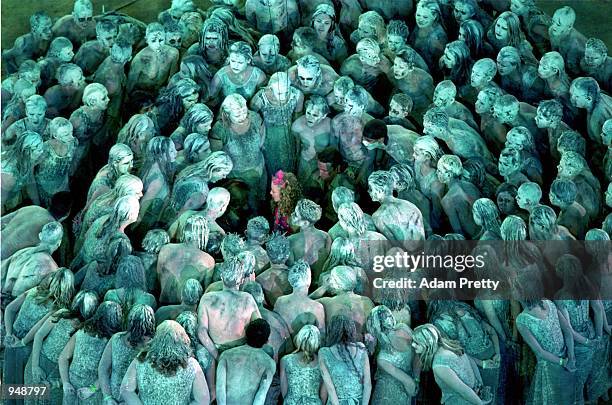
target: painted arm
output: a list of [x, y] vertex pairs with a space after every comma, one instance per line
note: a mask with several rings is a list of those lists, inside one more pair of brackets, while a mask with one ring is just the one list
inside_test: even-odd
[[505, 342], [509, 337], [507, 336], [502, 324], [492, 304], [492, 301], [488, 300], [482, 300], [481, 302], [484, 308], [485, 315], [489, 323], [497, 333], [498, 337], [502, 339]]
[[112, 397], [111, 385], [110, 382], [112, 370], [112, 338], [107, 343], [99, 363], [98, 368], [98, 379], [102, 393], [103, 397], [106, 398], [110, 396]]
[[363, 381], [362, 405], [367, 405], [369, 404], [372, 388], [370, 372], [369, 358], [366, 351], [366, 353], [363, 357], [364, 359], [363, 368], [364, 370]]
[[203, 371], [198, 363], [195, 359], [190, 359], [194, 364], [195, 369], [196, 367], [195, 378], [192, 385], [192, 396], [194, 400], [191, 401], [191, 405], [206, 405], [210, 404], [210, 395], [206, 380]]
[[71, 337], [69, 341], [61, 353], [58, 359], [58, 363], [60, 376], [62, 382], [62, 386], [65, 394], [68, 392], [74, 393], [75, 390], [70, 381], [69, 374], [69, 369], [70, 361], [73, 357], [75, 348], [76, 338], [76, 334]]
[[326, 389], [328, 393], [328, 401], [333, 405], [339, 405], [339, 400], [329, 372], [324, 360], [320, 355], [319, 357], [319, 364], [323, 381]]
[[136, 365], [138, 360], [134, 359], [131, 363], [122, 381], [120, 392], [121, 392], [121, 396], [127, 405], [143, 405], [142, 401], [141, 401], [136, 392], [138, 389], [137, 374]]
[[534, 353], [538, 359], [542, 359], [556, 364], [560, 364], [561, 357], [559, 357], [549, 352], [544, 350], [528, 328], [521, 324], [517, 324], [517, 328], [523, 339], [527, 343]]
[[288, 383], [286, 374], [285, 370], [286, 364], [286, 357], [283, 357], [280, 362], [280, 369], [279, 373], [281, 390], [282, 397], [285, 398], [287, 394], [288, 390]]
[[569, 322], [569, 318], [567, 318], [561, 313], [557, 310], [559, 318], [559, 321], [564, 338], [567, 349], [568, 357], [568, 362], [563, 366], [570, 371], [575, 370], [575, 359], [574, 344], [573, 329]]
[[40, 367], [40, 354], [42, 349], [42, 345], [44, 340], [48, 335], [56, 324], [52, 322], [52, 318], [47, 318], [42, 326], [39, 328], [34, 337], [31, 359], [32, 371], [34, 382], [39, 383], [43, 381], [46, 376], [44, 372]]
[[10, 336], [16, 339], [13, 335], [13, 324], [16, 316], [21, 308], [22, 305], [25, 300], [27, 292], [24, 292], [14, 300], [6, 307], [4, 316], [5, 328], [6, 335], [5, 340]]
[[267, 393], [270, 387], [273, 377], [275, 373], [275, 365], [272, 359], [270, 359], [272, 366], [271, 368], [267, 370], [263, 376], [258, 389], [254, 397], [253, 405], [264, 405], [266, 398]]
[[210, 337], [208, 333], [208, 319], [207, 312], [205, 306], [201, 300], [198, 309], [198, 319], [199, 323], [198, 332], [198, 338], [203, 346], [207, 349], [214, 359], [217, 359], [219, 355], [214, 343]]
[[216, 396], [218, 405], [226, 405], [226, 365], [225, 358], [221, 358], [217, 367], [216, 382], [215, 386], [216, 388]]
[[603, 305], [601, 300], [591, 300], [590, 305], [593, 311], [594, 319], [594, 323], [596, 335], [597, 338], [602, 337], [603, 333], [604, 326], [607, 326], [605, 320], [605, 313]]
[[26, 345], [33, 341], [35, 336], [39, 329], [40, 329], [47, 319], [49, 319], [52, 314], [51, 312], [47, 314], [34, 325], [22, 339], [22, 344]]
[[404, 389], [409, 396], [415, 396], [416, 392], [417, 385], [411, 376], [401, 370], [386, 360], [377, 359], [377, 363], [379, 367], [397, 380], [401, 383]]
[[455, 392], [461, 396], [465, 400], [472, 404], [483, 404], [483, 402], [478, 396], [475, 391], [464, 383], [451, 368], [443, 366], [445, 367], [435, 367], [433, 371], [436, 378], [441, 380]]

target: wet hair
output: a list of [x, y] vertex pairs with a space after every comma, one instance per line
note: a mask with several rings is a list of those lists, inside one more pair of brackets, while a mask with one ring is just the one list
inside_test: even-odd
[[449, 117], [447, 112], [443, 109], [439, 107], [435, 107], [429, 109], [425, 114], [423, 118], [423, 123], [427, 122], [432, 125], [438, 127], [447, 128], [449, 121]]
[[554, 18], [554, 15], [558, 15], [570, 19], [570, 25], [574, 25], [576, 18], [576, 14], [573, 8], [572, 8], [568, 6], [564, 6], [554, 11], [553, 16]]
[[75, 292], [74, 279], [74, 275], [68, 268], [59, 268], [49, 275], [47, 282], [43, 283], [41, 282], [36, 290], [35, 302], [40, 305], [43, 304], [52, 303], [55, 310], [69, 308], [73, 299]]
[[417, 7], [422, 7], [427, 9], [434, 15], [435, 19], [434, 21], [439, 23], [441, 24], [442, 22], [440, 6], [439, 7], [438, 1], [434, 0], [421, 0], [417, 2]]
[[61, 117], [56, 117], [51, 120], [49, 124], [49, 131], [52, 137], [54, 135], [62, 128], [70, 128], [71, 134], [73, 130], [73, 126], [69, 120], [65, 118]]
[[487, 174], [486, 172], [485, 163], [483, 159], [479, 157], [472, 157], [465, 160], [462, 165], [463, 167], [463, 173], [462, 175], [465, 179], [481, 189], [483, 188], [485, 183]]
[[323, 272], [331, 271], [334, 267], [340, 266], [361, 267], [361, 263], [356, 253], [356, 246], [349, 238], [339, 237], [334, 239], [331, 246], [330, 253], [323, 266]]
[[193, 176], [199, 176], [208, 182], [215, 177], [225, 178], [231, 171], [233, 167], [233, 163], [229, 155], [222, 151], [217, 151], [211, 153], [208, 157], [201, 161], [191, 165], [182, 170], [178, 175], [176, 181]]
[[[144, 266], [142, 261], [139, 256], [127, 255], [120, 259], [117, 266], [115, 278], [115, 288], [118, 289], [124, 288], [128, 291], [128, 295], [134, 291], [140, 290], [145, 292], [147, 288], [146, 283], [146, 275]], [[133, 298], [133, 295], [129, 298]], [[128, 299], [127, 301], [132, 301]]]
[[300, 259], [291, 266], [288, 271], [288, 282], [293, 289], [304, 287], [310, 285], [311, 279], [311, 270], [309, 265], [304, 259]]
[[316, 156], [317, 161], [328, 164], [331, 164], [333, 168], [340, 169], [344, 164], [344, 160], [339, 152], [336, 148], [332, 146], [328, 146], [317, 153]]
[[455, 98], [457, 94], [457, 89], [454, 83], [450, 80], [443, 80], [437, 84], [435, 88], [434, 93], [439, 92], [445, 90], [452, 92], [454, 94], [453, 98]]
[[517, 47], [511, 46], [505, 46], [498, 52], [497, 59], [497, 63], [498, 63], [504, 60], [511, 62], [514, 66], [518, 66], [520, 64], [521, 60], [520, 54]]
[[396, 321], [390, 309], [384, 305], [380, 305], [375, 307], [371, 310], [367, 319], [367, 331], [374, 336], [380, 345], [382, 350], [389, 350], [391, 348], [391, 343], [388, 334], [396, 327]]
[[258, 216], [250, 219], [247, 223], [246, 235], [248, 239], [253, 239], [261, 243], [266, 240], [270, 231], [270, 226], [268, 220], [262, 216]]
[[199, 195], [203, 196], [202, 200], [204, 201], [209, 194], [209, 190], [206, 182], [199, 177], [190, 177], [181, 179], [175, 182], [174, 186], [172, 189], [171, 208], [177, 213], [182, 209], [190, 198]]
[[489, 58], [483, 58], [478, 60], [477, 60], [472, 67], [472, 71], [473, 71], [478, 68], [482, 68], [486, 70], [488, 72], [493, 72], [494, 77], [497, 71], [497, 65], [495, 61], [493, 59]]
[[483, 51], [484, 37], [485, 34], [484, 29], [481, 23], [473, 19], [469, 19], [460, 23], [460, 28], [464, 29], [464, 40], [470, 52], [470, 54], [476, 57], [482, 54]]
[[588, 48], [592, 49], [600, 53], [600, 54], [607, 55], [608, 51], [608, 49], [606, 45], [601, 39], [597, 38], [590, 38], [586, 41], [585, 48], [585, 49]]
[[318, 39], [316, 32], [313, 28], [309, 27], [299, 27], [294, 31], [293, 35], [299, 37], [303, 43], [303, 45], [311, 49], [315, 47]]
[[198, 280], [191, 278], [184, 282], [181, 293], [181, 303], [188, 305], [197, 305], [203, 293], [203, 289], [202, 286]]
[[18, 78], [13, 86], [13, 96], [11, 99], [11, 103], [16, 101], [21, 102], [25, 96], [26, 100], [28, 98], [36, 93], [36, 87], [31, 82], [21, 78]]
[[514, 13], [510, 11], [504, 11], [494, 20], [488, 33], [489, 38], [495, 38], [494, 30], [498, 20], [503, 19], [507, 23], [508, 29], [508, 40], [505, 45], [513, 46], [518, 48], [525, 39], [524, 35], [521, 30], [521, 25], [519, 17]]
[[146, 28], [145, 38], [147, 38], [151, 35], [155, 33], [161, 33], [162, 37], [165, 38], [165, 31], [163, 25], [157, 22], [152, 22], [147, 25]]
[[151, 338], [155, 332], [155, 317], [153, 309], [150, 306], [141, 304], [135, 304], [129, 312], [127, 320], [128, 341], [132, 347], [136, 347], [146, 342], [147, 338]]
[[301, 218], [313, 224], [320, 220], [322, 213], [322, 208], [317, 204], [313, 201], [308, 199], [301, 199], [296, 203], [295, 211], [298, 212]]
[[208, 241], [209, 231], [209, 227], [208, 220], [204, 216], [195, 214], [188, 218], [185, 224], [183, 231], [182, 238], [182, 242], [197, 242], [197, 246], [201, 251], [205, 251], [206, 246]]
[[32, 161], [32, 150], [43, 145], [43, 138], [38, 133], [27, 130], [17, 136], [17, 139], [12, 147], [3, 152], [2, 158], [3, 162], [10, 162], [14, 164], [19, 177], [23, 178], [27, 177], [33, 168], [36, 162]]
[[145, 114], [137, 114], [132, 116], [119, 132], [118, 137], [118, 142], [131, 145], [139, 138], [141, 133], [145, 132], [151, 135], [144, 140], [146, 146], [152, 137], [158, 135], [155, 125], [151, 118]]
[[227, 233], [223, 239], [220, 247], [222, 255], [225, 260], [229, 260], [231, 257], [235, 256], [243, 250], [245, 249], [245, 242], [243, 238], [237, 234], [233, 233]]
[[189, 337], [182, 326], [175, 321], [171, 320], [166, 320], [157, 326], [156, 333], [150, 343], [147, 351], [143, 351], [138, 357], [139, 361], [148, 361], [155, 370], [167, 377], [174, 376], [179, 369], [187, 367], [187, 361], [193, 354], [191, 347], [191, 342]]
[[264, 346], [268, 341], [271, 331], [270, 324], [265, 320], [260, 318], [250, 322], [247, 326], [245, 330], [246, 344], [252, 347], [256, 348], [260, 348]]
[[574, 152], [584, 157], [586, 153], [586, 142], [584, 138], [581, 134], [577, 132], [572, 130], [567, 130], [569, 131], [564, 131], [558, 139], [556, 147], [558, 151], [562, 154], [569, 152]]
[[364, 110], [368, 107], [368, 94], [366, 90], [362, 87], [357, 85], [351, 89], [347, 92], [345, 97], [353, 100], [363, 107]]
[[429, 135], [425, 135], [420, 137], [415, 141], [414, 148], [418, 148], [424, 151], [430, 158], [435, 165], [439, 159], [443, 154], [443, 152], [439, 145], [437, 141], [433, 136]]
[[105, 86], [99, 83], [91, 83], [86, 86], [83, 92], [82, 100], [84, 105], [90, 106], [93, 102], [94, 96], [98, 93], [109, 94]]
[[213, 16], [205, 20], [203, 24], [199, 41], [199, 46], [202, 51], [205, 51], [205, 40], [207, 32], [215, 33], [219, 34], [221, 42], [220, 47], [222, 52], [227, 52], [228, 34], [228, 28], [224, 21], [217, 17]]
[[589, 96], [594, 103], [600, 98], [601, 91], [598, 82], [594, 78], [590, 77], [578, 77], [572, 81], [570, 89], [570, 93], [574, 89], [580, 89], [584, 91], [588, 98]]
[[251, 47], [246, 42], [242, 41], [237, 41], [230, 45], [228, 54], [234, 53], [243, 56], [249, 65], [252, 63], [253, 56]]
[[398, 103], [402, 108], [408, 112], [411, 112], [413, 107], [414, 103], [411, 97], [408, 95], [404, 93], [396, 93], [391, 97], [391, 101]]
[[308, 362], [313, 360], [321, 345], [321, 335], [319, 329], [313, 325], [304, 325], [298, 332], [293, 339], [295, 348], [294, 354], [299, 352], [303, 353], [304, 359]]
[[179, 325], [183, 327], [190, 340], [192, 350], [196, 351], [199, 343], [199, 338], [197, 337], [198, 321], [197, 314], [192, 311], [185, 311], [177, 316], [176, 321]]
[[107, 32], [113, 32], [117, 33], [118, 29], [117, 25], [111, 20], [109, 19], [104, 19], [97, 21], [95, 27], [96, 35], [99, 36]]
[[223, 22], [226, 26], [228, 30], [235, 34], [235, 36], [240, 37], [244, 41], [250, 45], [248, 46], [255, 47], [255, 41], [249, 31], [249, 30], [245, 24], [235, 17], [233, 9], [224, 5], [219, 7], [213, 7], [208, 10], [211, 11], [209, 18], [217, 18]]
[[296, 64], [298, 68], [300, 67], [304, 69], [308, 69], [308, 70], [312, 69], [316, 70], [320, 72], [321, 70], [320, 62], [319, 61], [314, 55], [309, 54], [299, 58], [296, 62]]
[[267, 241], [265, 246], [266, 252], [272, 264], [284, 264], [288, 259], [290, 255], [290, 246], [287, 237], [279, 233], [274, 233]]
[[305, 102], [305, 109], [312, 108], [316, 107], [320, 109], [323, 114], [327, 115], [330, 111], [329, 106], [325, 98], [321, 96], [317, 95], [311, 95]]
[[81, 290], [74, 297], [69, 311], [62, 312], [56, 316], [51, 319], [54, 323], [63, 318], [75, 318], [82, 322], [90, 318], [94, 315], [98, 305], [98, 296], [94, 291]]
[[[454, 82], [461, 84], [469, 81], [469, 77], [470, 77], [472, 60], [470, 54], [470, 50], [464, 41], [457, 40], [447, 44], [444, 52], [450, 52], [455, 56], [456, 64], [450, 71], [450, 79]], [[440, 63], [441, 68], [445, 69], [447, 68]]]
[[538, 184], [534, 182], [529, 181], [522, 184], [518, 187], [517, 194], [527, 194], [533, 197], [534, 201], [532, 202], [536, 203], [540, 201], [542, 197], [542, 192], [541, 188]]
[[355, 86], [354, 82], [351, 77], [347, 76], [340, 76], [334, 83], [334, 90], [337, 90], [345, 94], [351, 89]]
[[103, 274], [108, 274], [114, 271], [118, 265], [118, 263], [122, 258], [132, 254], [132, 247], [129, 239], [125, 236], [118, 235], [111, 238], [105, 251], [104, 266], [98, 268], [98, 271]]
[[131, 196], [125, 196], [116, 200], [111, 213], [100, 228], [95, 235], [98, 238], [102, 238], [102, 236], [109, 236], [119, 228], [121, 224], [131, 216], [137, 216], [138, 212], [140, 208], [138, 198]]
[[341, 204], [355, 201], [355, 195], [354, 191], [344, 186], [340, 186], [333, 189], [331, 197], [333, 209], [334, 208], [335, 212]]
[[455, 155], [444, 155], [438, 160], [437, 167], [438, 171], [443, 168], [449, 171], [454, 177], [458, 177], [462, 176], [463, 172], [463, 166], [461, 161], [459, 157]]
[[112, 146], [109, 152], [108, 159], [108, 164], [112, 167], [114, 174], [114, 180], [119, 177], [119, 173], [115, 170], [114, 166], [120, 162], [125, 158], [129, 156], [133, 157], [133, 152], [129, 146], [122, 143], [117, 143]]
[[244, 279], [244, 273], [245, 271], [244, 266], [249, 263], [245, 263], [244, 256], [238, 257], [243, 253], [248, 253], [246, 252], [240, 252], [227, 260], [227, 261], [223, 263], [221, 270], [221, 279], [224, 286], [231, 287], [235, 287], [240, 285]]
[[547, 118], [552, 119], [556, 121], [560, 121], [563, 116], [563, 107], [561, 103], [555, 99], [550, 100], [541, 101], [537, 108], [537, 111]]
[[209, 107], [204, 104], [200, 103], [196, 103], [187, 111], [181, 120], [180, 125], [185, 129], [187, 133], [192, 133], [197, 132], [196, 127], [201, 124], [213, 121], [213, 114]]
[[386, 32], [384, 19], [380, 14], [375, 11], [366, 11], [360, 15], [358, 21], [358, 25], [364, 24], [368, 24], [372, 25], [375, 29], [376, 33], [376, 40], [381, 44], [384, 40]]
[[258, 43], [258, 47], [260, 47], [264, 45], [269, 44], [276, 48], [277, 52], [280, 51], [280, 42], [277, 36], [272, 34], [265, 34], [259, 39]]
[[94, 315], [83, 323], [82, 330], [90, 336], [109, 339], [114, 334], [120, 331], [121, 327], [121, 323], [123, 316], [123, 312], [121, 307], [118, 303], [110, 301], [103, 301], [98, 307]]
[[336, 346], [341, 359], [344, 363], [351, 367], [361, 382], [363, 382], [363, 371], [360, 366], [356, 365], [347, 346], [357, 343], [357, 330], [354, 320], [344, 315], [335, 315], [331, 320], [327, 326], [327, 330], [326, 334], [328, 347]]
[[208, 137], [204, 135], [197, 133], [191, 133], [185, 137], [183, 144], [183, 149], [187, 163], [196, 163], [200, 161], [196, 159], [198, 159], [202, 150], [202, 149], [207, 150], [210, 154], [210, 143]]
[[407, 25], [404, 21], [400, 20], [391, 20], [387, 25], [386, 33], [388, 38], [389, 35], [393, 35], [401, 37], [405, 41], [407, 41], [409, 36], [409, 29]]
[[32, 30], [36, 27], [37, 27], [46, 22], [50, 24], [52, 23], [52, 20], [50, 16], [44, 11], [39, 10], [30, 16], [29, 20], [30, 26]]
[[530, 131], [526, 127], [522, 126], [517, 126], [509, 130], [506, 136], [506, 141], [507, 143], [509, 138], [513, 138], [516, 141], [521, 141], [517, 143], [520, 143], [523, 151], [534, 152], [535, 150], [535, 145], [533, 137]]
[[150, 229], [146, 234], [142, 242], [142, 246], [145, 252], [155, 254], [159, 253], [162, 247], [170, 242], [170, 238], [167, 232], [163, 229]]
[[[529, 217], [529, 232], [531, 240], [549, 240], [551, 235], [557, 228], [557, 216], [555, 212], [551, 207], [544, 205], [538, 205], [533, 208]], [[538, 224], [543, 228], [544, 231], [536, 230], [535, 225]]]
[[430, 324], [423, 324], [425, 325], [420, 325], [415, 328], [412, 336], [413, 342], [414, 342], [423, 347], [424, 351], [418, 355], [420, 359], [424, 371], [430, 370], [436, 353], [440, 347], [453, 353], [458, 356], [462, 356], [464, 351], [459, 343], [453, 340], [446, 339], [434, 325]]
[[65, 37], [55, 37], [52, 41], [47, 52], [47, 57], [58, 57], [62, 50], [66, 48], [73, 49], [73, 45], [69, 39]]
[[359, 205], [353, 202], [342, 203], [338, 208], [337, 213], [339, 222], [343, 229], [347, 226], [356, 230], [358, 234], [363, 234], [367, 229], [367, 223], [366, 225], [364, 214]]
[[556, 196], [560, 200], [562, 204], [567, 205], [572, 204], [576, 200], [577, 192], [577, 188], [574, 182], [570, 180], [556, 179], [551, 185], [550, 192]]
[[45, 99], [41, 96], [37, 94], [34, 94], [26, 99], [25, 104], [26, 112], [31, 109], [40, 109], [44, 111], [45, 111], [47, 107], [47, 103]]
[[386, 144], [389, 138], [388, 133], [387, 124], [382, 120], [377, 119], [373, 119], [366, 123], [363, 129], [363, 137], [366, 138], [376, 140], [382, 140]]
[[491, 199], [485, 198], [480, 198], [473, 202], [472, 210], [474, 216], [478, 215], [481, 220], [482, 226], [484, 230], [492, 231], [498, 234], [501, 224], [499, 216], [499, 211], [495, 203]]
[[370, 187], [380, 188], [387, 191], [393, 191], [395, 181], [392, 175], [389, 171], [378, 170], [371, 173], [368, 179], [368, 183]]
[[141, 178], [145, 178], [153, 166], [157, 163], [164, 179], [168, 182], [170, 182], [174, 173], [175, 166], [174, 162], [170, 162], [168, 156], [171, 150], [175, 148], [173, 141], [169, 137], [161, 136], [154, 136], [147, 144], [145, 161], [141, 170]]
[[394, 182], [394, 189], [400, 192], [405, 191], [413, 191], [416, 187], [413, 168], [410, 164], [400, 163], [402, 164], [396, 164], [391, 167], [389, 171], [393, 178]]

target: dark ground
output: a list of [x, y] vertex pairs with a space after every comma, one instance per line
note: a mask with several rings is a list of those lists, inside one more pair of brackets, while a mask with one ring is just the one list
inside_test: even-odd
[[[71, 12], [73, 0], [3, 0], [1, 6], [1, 41], [2, 49], [12, 46], [14, 39], [29, 30], [29, 16], [36, 10], [45, 9], [52, 17], [56, 18]], [[600, 38], [612, 49], [612, 0], [536, 0], [540, 7], [551, 15], [558, 8], [565, 5], [569, 5], [575, 9], [577, 14], [576, 28], [588, 37], [593, 36]], [[128, 4], [122, 11], [145, 22], [154, 21], [160, 11], [169, 7], [170, 0], [93, 0], [95, 14], [101, 13], [103, 5], [106, 11]], [[200, 0], [195, 0], [197, 5], [204, 9], [206, 1]], [[400, 0], [384, 0], [388, 1], [402, 1]]]

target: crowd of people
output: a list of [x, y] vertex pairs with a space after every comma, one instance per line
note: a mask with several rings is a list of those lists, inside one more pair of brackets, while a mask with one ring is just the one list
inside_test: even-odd
[[[75, 0], [73, 12], [54, 21], [44, 10], [30, 16], [30, 30], [2, 52], [1, 217], [3, 384], [46, 385], [46, 395], [10, 399], [7, 403], [70, 404], [379, 404], [594, 404], [608, 400], [612, 382], [612, 248], [612, 98], [612, 61], [603, 40], [585, 37], [574, 28], [576, 12], [562, 5], [550, 17], [531, 0], [217, 0], [205, 11], [189, 0], [176, 0], [153, 21], [145, 23], [117, 10], [94, 16], [92, 0]], [[477, 276], [503, 279], [514, 295], [476, 293], [472, 300], [457, 299], [452, 290], [439, 292], [374, 287], [374, 257], [414, 251], [426, 241], [436, 252], [477, 253], [487, 262]], [[439, 265], [436, 274], [453, 278], [454, 269]]]

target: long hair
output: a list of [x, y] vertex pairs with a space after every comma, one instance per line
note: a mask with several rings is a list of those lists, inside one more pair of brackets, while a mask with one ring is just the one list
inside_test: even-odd
[[202, 161], [189, 166], [182, 170], [177, 176], [177, 181], [193, 176], [199, 176], [207, 182], [214, 182], [226, 178], [233, 168], [233, 163], [229, 155], [222, 151], [217, 151], [210, 154], [207, 158]]
[[209, 107], [204, 104], [200, 103], [196, 103], [188, 110], [180, 121], [180, 125], [185, 129], [187, 134], [197, 132], [196, 129], [197, 125], [213, 121], [213, 114]]
[[484, 30], [480, 22], [472, 19], [461, 22], [460, 28], [464, 30], [464, 36], [463, 40], [466, 44], [469, 50], [472, 57], [475, 58], [479, 57], [483, 53], [484, 34]]
[[305, 360], [308, 362], [312, 361], [320, 348], [321, 338], [319, 329], [313, 325], [304, 325], [294, 337], [295, 354], [301, 352]]
[[472, 209], [474, 214], [478, 215], [480, 217], [483, 229], [493, 232], [497, 235], [501, 234], [500, 233], [500, 229], [501, 223], [499, 217], [499, 211], [495, 203], [491, 200], [487, 198], [480, 198], [474, 202]]
[[[448, 78], [454, 83], [460, 85], [470, 82], [469, 81], [471, 70], [472, 61], [470, 53], [470, 50], [464, 41], [457, 40], [447, 44], [446, 47], [445, 52], [451, 52], [454, 56], [456, 60], [456, 64], [449, 72]], [[446, 69], [441, 62], [440, 63], [440, 68]]]
[[528, 242], [526, 242], [527, 236], [527, 227], [523, 219], [515, 215], [510, 215], [505, 218], [500, 227], [500, 232], [504, 245], [504, 264], [508, 265], [512, 262], [520, 266], [527, 266], [539, 261], [542, 258], [535, 252], [539, 252], [536, 247], [528, 248]]
[[389, 338], [389, 333], [396, 327], [396, 321], [390, 309], [382, 304], [372, 309], [368, 317], [366, 326], [369, 333], [375, 337], [383, 349], [391, 347], [391, 342]]
[[280, 200], [278, 204], [280, 214], [283, 216], [290, 216], [294, 210], [297, 203], [302, 197], [302, 189], [297, 178], [293, 173], [287, 172], [283, 172], [282, 179], [284, 180], [280, 190]]
[[128, 145], [138, 155], [144, 154], [145, 150], [137, 150], [136, 146], [140, 144], [144, 145], [145, 148], [152, 137], [159, 135], [158, 131], [152, 119], [147, 114], [137, 114], [132, 116], [119, 132], [117, 139], [118, 142]]
[[334, 267], [343, 265], [353, 267], [363, 267], [356, 253], [356, 247], [352, 241], [343, 237], [339, 237], [333, 240], [330, 253], [323, 266], [322, 272], [331, 271]]
[[79, 324], [87, 320], [93, 316], [98, 306], [98, 297], [96, 293], [91, 291], [80, 290], [73, 299], [70, 309], [62, 310], [53, 315], [52, 322], [55, 323], [62, 319], [74, 319], [80, 322]]
[[310, 26], [314, 29], [314, 22], [317, 17], [321, 15], [326, 15], [331, 19], [331, 23], [326, 39], [326, 48], [331, 55], [334, 49], [334, 40], [335, 36], [342, 38], [339, 29], [338, 25], [336, 23], [336, 15], [335, 11], [333, 7], [326, 3], [323, 3], [318, 5], [312, 15], [311, 20]]
[[256, 48], [256, 42], [246, 25], [236, 18], [232, 9], [226, 6], [222, 6], [218, 7], [210, 7], [210, 18], [217, 18], [225, 24], [229, 32], [231, 32], [244, 41], [252, 48]]
[[206, 50], [205, 43], [206, 34], [209, 32], [213, 32], [219, 34], [221, 38], [221, 50], [223, 53], [227, 53], [228, 34], [228, 30], [227, 26], [224, 21], [219, 18], [215, 16], [211, 16], [211, 17], [207, 19], [203, 25], [201, 33], [199, 40], [199, 44], [200, 52], [204, 55]]
[[2, 154], [3, 165], [14, 165], [18, 176], [23, 179], [29, 177], [32, 173], [35, 163], [32, 158], [32, 151], [37, 148], [43, 145], [43, 139], [39, 133], [27, 130], [18, 136], [13, 146], [6, 149]]
[[183, 327], [186, 333], [190, 340], [192, 350], [195, 352], [197, 349], [197, 345], [200, 339], [197, 337], [198, 323], [197, 314], [192, 311], [185, 311], [180, 314], [176, 317], [176, 322]]
[[128, 315], [127, 329], [128, 331], [128, 341], [133, 348], [145, 343], [147, 339], [153, 336], [155, 332], [155, 317], [153, 309], [147, 305], [138, 304], [133, 306]]
[[[170, 138], [162, 136], [156, 136], [151, 139], [148, 144], [147, 147], [146, 159], [141, 170], [141, 178], [146, 179], [152, 167], [157, 164], [164, 179], [167, 183], [171, 182], [174, 175], [174, 171], [176, 166], [175, 162], [171, 162], [168, 158], [170, 151], [175, 148], [173, 142]], [[149, 185], [146, 183], [145, 187]]]
[[188, 359], [192, 356], [191, 342], [189, 337], [182, 326], [175, 321], [171, 320], [167, 320], [158, 325], [154, 337], [150, 342], [148, 351], [142, 352], [138, 357], [140, 361], [148, 361], [154, 369], [163, 375], [169, 377], [174, 376], [179, 368], [186, 368]]
[[118, 303], [110, 301], [103, 301], [98, 307], [93, 317], [86, 321], [82, 326], [82, 330], [89, 335], [100, 338], [110, 338], [113, 334], [119, 332], [121, 327], [122, 313], [121, 307]]
[[423, 353], [418, 354], [424, 371], [430, 370], [435, 356], [439, 347], [450, 351], [459, 356], [463, 355], [464, 351], [458, 342], [444, 338], [433, 324], [425, 324], [415, 327], [412, 338], [414, 342], [423, 347]]
[[140, 206], [137, 198], [132, 196], [126, 196], [118, 199], [114, 204], [112, 212], [100, 228], [95, 236], [100, 239], [104, 237], [110, 237], [112, 233], [117, 231], [122, 224], [130, 217], [137, 217]]
[[510, 46], [515, 47], [519, 49], [521, 44], [525, 37], [521, 30], [521, 26], [519, 17], [514, 13], [510, 11], [505, 11], [498, 16], [493, 22], [486, 36], [495, 43], [499, 43], [495, 36], [495, 27], [499, 19], [503, 19], [507, 23], [508, 29], [508, 42], [500, 45], [504, 46]]
[[35, 301], [38, 305], [52, 302], [55, 309], [64, 309], [69, 308], [75, 293], [74, 280], [74, 275], [68, 268], [59, 268], [51, 274], [48, 283], [41, 283], [37, 289]]
[[327, 327], [327, 346], [331, 347], [333, 346], [337, 347], [339, 355], [345, 364], [349, 364], [361, 381], [363, 381], [363, 372], [358, 365], [356, 365], [347, 346], [357, 343], [357, 332], [355, 322], [346, 316], [342, 315], [335, 315], [331, 320]]
[[107, 165], [110, 170], [110, 176], [109, 181], [114, 184], [117, 179], [120, 175], [116, 168], [116, 166], [120, 161], [129, 156], [135, 157], [131, 149], [128, 145], [121, 143], [117, 143], [112, 146], [109, 152], [108, 161]]

